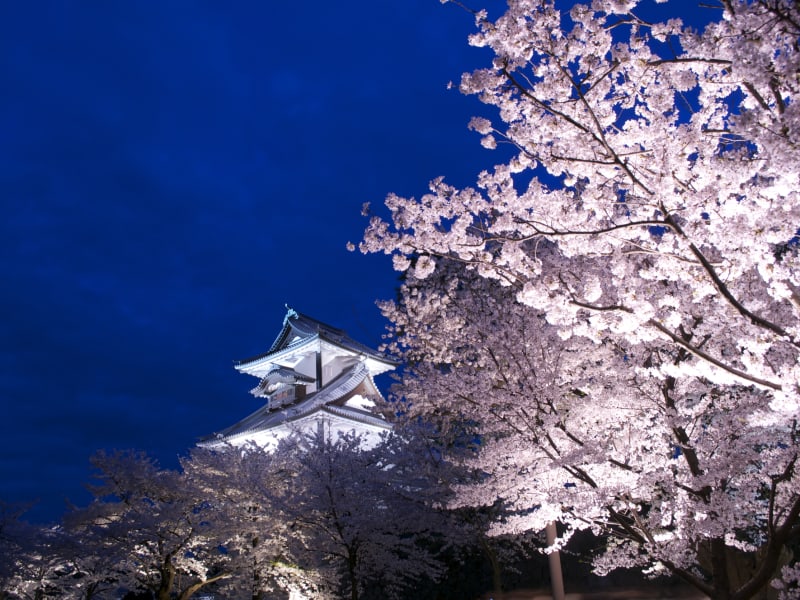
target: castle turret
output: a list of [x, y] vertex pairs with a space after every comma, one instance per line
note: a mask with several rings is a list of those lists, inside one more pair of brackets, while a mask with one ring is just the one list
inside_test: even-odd
[[398, 363], [349, 337], [345, 332], [288, 308], [281, 330], [270, 348], [265, 353], [239, 361], [235, 367], [238, 371], [257, 377], [260, 381], [250, 392], [266, 402], [256, 412], [198, 443], [202, 446], [209, 447], [255, 443], [264, 447], [275, 447], [281, 439], [292, 434], [322, 430], [335, 436], [340, 432], [354, 432], [363, 436], [366, 443], [376, 443], [381, 433], [391, 430], [391, 425], [376, 407], [382, 396], [374, 382], [374, 376], [395, 368]]

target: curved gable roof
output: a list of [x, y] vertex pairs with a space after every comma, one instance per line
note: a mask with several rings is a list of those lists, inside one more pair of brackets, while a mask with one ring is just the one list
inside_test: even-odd
[[265, 359], [290, 347], [301, 346], [310, 339], [318, 337], [323, 340], [354, 353], [367, 357], [393, 367], [397, 366], [399, 362], [353, 339], [343, 330], [332, 326], [289, 308], [283, 322], [282, 328], [269, 350], [258, 355], [237, 361], [237, 366], [241, 366]]
[[330, 409], [330, 413], [374, 425], [380, 422], [382, 427], [391, 428], [381, 417], [345, 407], [330, 407], [329, 405], [353, 392], [363, 381], [370, 380], [370, 374], [364, 363], [359, 362], [343, 372], [324, 388], [310, 395], [300, 402], [275, 411], [269, 411], [265, 408], [261, 408], [237, 423], [219, 432], [200, 441], [199, 445], [212, 445], [219, 444], [240, 436], [270, 429], [299, 419], [323, 408]]

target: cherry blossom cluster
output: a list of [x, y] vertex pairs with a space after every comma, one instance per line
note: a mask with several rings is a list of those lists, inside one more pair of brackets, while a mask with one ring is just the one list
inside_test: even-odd
[[497, 525], [497, 531], [528, 530], [558, 519], [568, 531], [590, 528], [613, 539], [595, 565], [601, 574], [617, 567], [640, 566], [654, 574], [668, 570], [712, 596], [746, 598], [764, 588], [789, 558], [786, 549], [800, 533], [800, 487], [796, 473], [800, 403], [800, 238], [800, 122], [798, 112], [800, 9], [791, 0], [723, 0], [701, 32], [684, 25], [678, 17], [656, 23], [645, 19], [645, 3], [596, 0], [564, 11], [548, 0], [510, 0], [505, 14], [491, 22], [484, 11], [475, 13], [477, 29], [469, 43], [493, 50], [492, 64], [462, 77], [460, 89], [496, 109], [495, 118], [477, 117], [470, 124], [486, 148], [510, 148], [510, 158], [479, 175], [475, 187], [459, 189], [438, 178], [421, 198], [387, 197], [388, 217], [372, 216], [360, 250], [387, 253], [407, 280], [398, 302], [383, 305], [394, 325], [392, 347], [414, 365], [400, 391], [419, 414], [476, 424], [483, 439], [474, 464], [492, 476], [460, 491], [461, 502], [474, 505], [502, 499], [515, 509]]

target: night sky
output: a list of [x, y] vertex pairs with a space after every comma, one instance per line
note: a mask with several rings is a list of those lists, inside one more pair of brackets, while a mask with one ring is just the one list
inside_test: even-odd
[[446, 87], [465, 71], [484, 65], [489, 54], [466, 45], [474, 21], [466, 11], [431, 0], [320, 2], [222, 2], [172, 0], [165, 2], [5, 2], [0, 10], [0, 311], [0, 399], [0, 500], [37, 503], [27, 516], [34, 521], [58, 521], [66, 503], [88, 504], [89, 458], [97, 449], [140, 449], [172, 468], [198, 438], [231, 424], [261, 404], [247, 392], [257, 381], [233, 370], [234, 361], [267, 350], [281, 326], [286, 305], [347, 330], [355, 339], [377, 347], [385, 325], [374, 301], [393, 297], [397, 280], [389, 259], [347, 252], [347, 241], [358, 242], [367, 221], [359, 214], [365, 201], [379, 207], [388, 192], [420, 196], [430, 179], [444, 174], [453, 184], [466, 185], [495, 160], [466, 127], [469, 117], [482, 111], [478, 102]]

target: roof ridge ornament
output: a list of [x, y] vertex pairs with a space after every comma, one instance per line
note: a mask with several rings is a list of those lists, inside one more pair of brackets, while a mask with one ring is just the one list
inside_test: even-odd
[[285, 308], [287, 309], [287, 313], [284, 318], [284, 325], [286, 325], [287, 324], [289, 319], [292, 318], [296, 319], [300, 317], [299, 316], [297, 312], [288, 305], [288, 303], [285, 303]]

